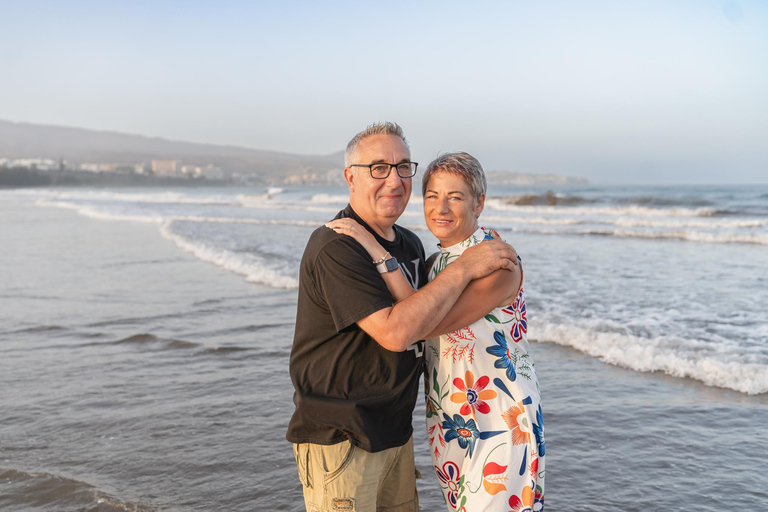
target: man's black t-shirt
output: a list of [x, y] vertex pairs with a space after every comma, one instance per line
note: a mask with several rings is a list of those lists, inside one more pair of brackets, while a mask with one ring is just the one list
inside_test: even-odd
[[[294, 401], [296, 409], [289, 423], [286, 439], [295, 443], [334, 444], [349, 439], [352, 444], [371, 453], [406, 444], [412, 433], [411, 419], [417, 396], [422, 360], [420, 342], [403, 352], [393, 352], [384, 348], [356, 325], [357, 321], [394, 304], [394, 300], [368, 254], [357, 241], [323, 226], [312, 233], [303, 256], [300, 270], [298, 305], [295, 334], [290, 360], [290, 375], [295, 388]], [[380, 244], [397, 259], [406, 278], [417, 288], [427, 283], [423, 246], [416, 234], [394, 225], [396, 237], [391, 242], [376, 235], [348, 205], [335, 218], [352, 217], [375, 235]]]

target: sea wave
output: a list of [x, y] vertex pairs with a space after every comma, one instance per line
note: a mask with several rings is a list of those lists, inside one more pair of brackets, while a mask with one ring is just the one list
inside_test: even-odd
[[572, 205], [590, 203], [596, 203], [597, 199], [588, 199], [577, 196], [570, 196], [560, 193], [556, 193], [549, 191], [543, 194], [529, 194], [499, 198], [489, 198], [495, 201], [499, 201], [505, 204], [522, 206], [543, 205], [553, 206], [558, 205]]
[[49, 207], [55, 207], [73, 210], [84, 216], [96, 219], [126, 221], [159, 224], [167, 222], [176, 221], [242, 224], [317, 227], [323, 222], [312, 220], [253, 219], [247, 218], [200, 216], [187, 216], [171, 215], [166, 217], [159, 215], [146, 216], [138, 215], [129, 215], [109, 212], [97, 207], [68, 202], [41, 199], [35, 202], [38, 206]]
[[549, 342], [573, 348], [607, 363], [640, 372], [662, 372], [672, 376], [697, 380], [709, 386], [732, 389], [749, 395], [768, 393], [768, 362], [754, 362], [754, 356], [725, 353], [713, 350], [711, 344], [703, 341], [673, 337], [643, 338], [626, 333], [602, 332], [597, 328], [570, 326], [540, 320], [531, 326], [529, 337], [532, 341]]
[[627, 227], [677, 228], [698, 228], [721, 229], [758, 228], [768, 226], [768, 219], [723, 219], [719, 218], [695, 219], [674, 219], [662, 220], [643, 218], [621, 217], [612, 222], [616, 225]]
[[326, 213], [337, 213], [338, 207], [328, 207], [309, 204], [284, 201], [275, 201], [267, 194], [259, 196], [238, 196], [238, 203], [242, 208], [257, 209], [280, 210], [296, 210]]
[[130, 215], [106, 212], [93, 206], [88, 206], [80, 204], [63, 201], [54, 201], [43, 199], [39, 199], [34, 203], [38, 206], [49, 207], [55, 207], [74, 210], [79, 214], [91, 218], [103, 220], [115, 220], [159, 224], [163, 222], [163, 217], [155, 215], [154, 216]]
[[80, 190], [68, 191], [41, 189], [24, 189], [16, 192], [20, 195], [27, 195], [65, 200], [131, 203], [159, 203], [182, 204], [205, 204], [224, 205], [237, 204], [231, 196], [221, 195], [202, 196], [198, 197], [190, 196], [183, 193], [166, 191], [162, 192], [151, 192], [137, 193], [115, 192], [96, 190]]
[[513, 232], [552, 235], [585, 235], [608, 236], [620, 238], [663, 239], [708, 243], [729, 244], [733, 243], [742, 244], [768, 245], [768, 233], [738, 233], [708, 232], [685, 230], [663, 231], [636, 231], [628, 229], [593, 228], [585, 229], [536, 229], [516, 226], [508, 229]]
[[119, 345], [133, 345], [143, 347], [150, 347], [158, 349], [186, 349], [198, 347], [198, 343], [175, 339], [158, 337], [154, 335], [146, 333], [140, 333], [112, 342], [112, 344]]
[[265, 285], [276, 288], [293, 289], [298, 288], [298, 278], [284, 274], [274, 267], [274, 262], [252, 253], [245, 255], [209, 245], [203, 242], [189, 239], [172, 231], [173, 220], [162, 224], [160, 231], [162, 236], [173, 242], [181, 249], [192, 254], [201, 260], [211, 263], [231, 272], [246, 276], [246, 281]]
[[565, 206], [535, 205], [525, 206], [507, 203], [504, 199], [490, 198], [485, 201], [485, 207], [491, 210], [524, 213], [537, 213], [541, 215], [559, 215], [563, 214], [589, 216], [593, 215], [604, 216], [633, 216], [656, 217], [711, 217], [717, 212], [714, 208], [654, 208], [636, 205], [620, 206]]
[[310, 202], [316, 204], [337, 204], [344, 205], [349, 202], [349, 194], [339, 195], [335, 195], [323, 193], [321, 194], [316, 194], [311, 197]]
[[124, 501], [99, 490], [94, 486], [82, 481], [42, 472], [29, 472], [13, 469], [0, 468], [0, 479], [3, 483], [4, 490], [2, 502], [11, 510], [25, 510], [29, 508], [52, 510], [82, 510], [151, 512], [155, 509], [146, 504]]
[[726, 219], [710, 217], [706, 218], [679, 218], [662, 219], [650, 217], [619, 217], [615, 218], [595, 217], [576, 217], [559, 215], [555, 216], [518, 216], [484, 215], [480, 218], [480, 222], [495, 222], [504, 224], [525, 225], [561, 225], [566, 226], [591, 224], [596, 225], [612, 225], [624, 227], [681, 228], [728, 229], [753, 228], [760, 228], [768, 226], [768, 219]]

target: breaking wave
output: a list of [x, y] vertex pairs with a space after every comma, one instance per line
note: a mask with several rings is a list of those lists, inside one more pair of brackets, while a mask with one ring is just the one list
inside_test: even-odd
[[271, 287], [289, 289], [294, 289], [298, 287], [298, 278], [287, 275], [276, 268], [276, 262], [253, 253], [243, 254], [234, 252], [207, 244], [201, 241], [194, 241], [173, 232], [171, 228], [172, 221], [163, 224], [160, 229], [162, 236], [176, 244], [181, 249], [194, 255], [199, 259], [216, 265], [231, 272], [245, 276], [248, 282], [263, 284]]
[[768, 361], [755, 362], [753, 357], [740, 354], [729, 354], [713, 350], [711, 344], [703, 341], [676, 337], [663, 337], [643, 338], [630, 334], [611, 332], [602, 332], [597, 328], [589, 328], [560, 325], [544, 322], [532, 324], [529, 336], [532, 341], [549, 342], [573, 348], [607, 363], [640, 372], [662, 372], [671, 376], [694, 379], [710, 386], [732, 389], [747, 394], [760, 394], [768, 392]]

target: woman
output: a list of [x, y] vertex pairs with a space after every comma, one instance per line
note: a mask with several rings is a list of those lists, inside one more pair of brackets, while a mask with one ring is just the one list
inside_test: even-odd
[[[544, 504], [544, 439], [539, 387], [526, 336], [527, 324], [521, 269], [511, 274], [504, 269], [469, 286], [454, 308], [476, 309], [482, 304], [487, 314], [472, 324], [427, 341], [425, 389], [427, 400], [427, 430], [433, 464], [449, 511], [541, 511]], [[440, 253], [431, 258], [430, 281], [469, 247], [492, 238], [493, 231], [478, 226], [478, 218], [484, 207], [486, 180], [480, 163], [468, 153], [454, 153], [441, 156], [429, 164], [422, 183], [425, 217], [428, 228], [439, 240]], [[326, 224], [332, 229], [355, 238], [369, 253], [374, 263], [385, 260], [387, 253], [368, 231], [346, 218]], [[396, 300], [402, 300], [414, 292], [401, 272], [387, 272], [382, 275]]]

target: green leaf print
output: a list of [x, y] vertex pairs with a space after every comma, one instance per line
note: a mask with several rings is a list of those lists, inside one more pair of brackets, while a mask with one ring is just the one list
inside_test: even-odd
[[458, 255], [452, 255], [448, 253], [442, 252], [440, 257], [434, 265], [431, 273], [433, 278], [443, 270], [448, 265], [451, 260], [458, 258]]

